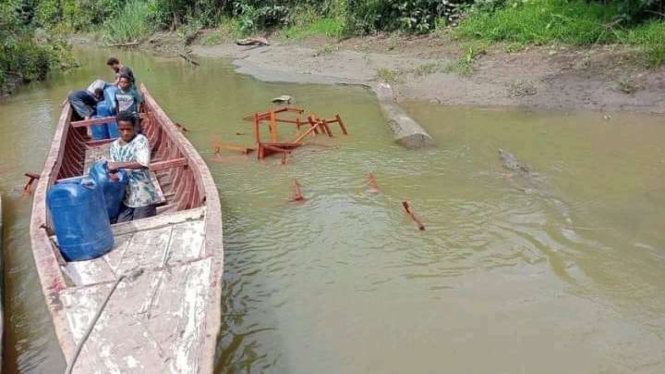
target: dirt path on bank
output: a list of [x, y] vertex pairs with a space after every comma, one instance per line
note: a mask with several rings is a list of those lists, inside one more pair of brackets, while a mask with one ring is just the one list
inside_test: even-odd
[[390, 82], [395, 89], [398, 100], [425, 100], [447, 105], [510, 106], [547, 109], [617, 111], [624, 110], [665, 114], [665, 67], [657, 70], [649, 70], [638, 65], [633, 57], [635, 52], [620, 46], [605, 46], [582, 50], [563, 47], [532, 47], [516, 53], [507, 53], [502, 46], [490, 47], [473, 62], [473, 72], [466, 74], [448, 71], [447, 67], [464, 57], [463, 48], [445, 38], [433, 36], [418, 38], [371, 37], [350, 39], [340, 42], [323, 39], [311, 39], [297, 43], [276, 43], [260, 48], [243, 47], [230, 43], [212, 46], [192, 45], [192, 53], [199, 56], [232, 59], [241, 73], [249, 73], [263, 80], [309, 83], [374, 85], [382, 80]]

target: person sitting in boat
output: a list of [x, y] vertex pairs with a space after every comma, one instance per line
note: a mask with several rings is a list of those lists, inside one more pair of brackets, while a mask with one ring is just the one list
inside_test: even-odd
[[124, 74], [130, 77], [131, 85], [135, 87], [135, 78], [132, 70], [128, 67], [121, 64], [119, 60], [115, 57], [111, 57], [107, 59], [107, 64], [115, 73], [115, 80], [114, 85], [119, 85], [120, 76]]
[[80, 90], [72, 92], [68, 95], [68, 100], [71, 105], [78, 116], [86, 120], [90, 118], [95, 112], [97, 103], [104, 99], [104, 94], [102, 89], [96, 88], [92, 94], [87, 90]]
[[150, 150], [148, 140], [145, 136], [137, 132], [138, 123], [133, 113], [125, 111], [119, 113], [116, 117], [120, 137], [112, 143], [110, 150], [110, 158], [108, 164], [109, 173], [112, 179], [116, 171], [123, 168], [129, 175], [128, 184], [123, 202], [121, 205], [117, 223], [155, 216], [156, 212], [157, 192], [149, 176]]
[[114, 99], [114, 107], [117, 112], [129, 112], [134, 114], [138, 119], [138, 114], [140, 111], [143, 100], [141, 96], [131, 84], [131, 78], [127, 75], [121, 73], [119, 80], [118, 90], [116, 91]]

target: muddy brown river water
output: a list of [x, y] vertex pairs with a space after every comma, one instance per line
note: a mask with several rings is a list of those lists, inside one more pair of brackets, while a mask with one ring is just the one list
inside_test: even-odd
[[[625, 373], [656, 374], [665, 372], [665, 121], [663, 117], [618, 113], [604, 119], [602, 114], [466, 108], [407, 103], [403, 107], [436, 139], [437, 148], [410, 152], [394, 144], [372, 94], [362, 88], [263, 83], [234, 73], [229, 63], [204, 59], [196, 69], [179, 60], [156, 58], [139, 53], [120, 53], [170, 116], [193, 130], [187, 135], [204, 157], [209, 159], [212, 140], [249, 145], [250, 124], [239, 118], [267, 108], [270, 98], [284, 93], [296, 97], [298, 105], [325, 117], [340, 112], [352, 135], [316, 140], [319, 145], [300, 148], [285, 167], [277, 159], [259, 163], [254, 158], [225, 153], [223, 161], [208, 163], [220, 191], [224, 216], [225, 263], [222, 337], [219, 347], [218, 373]], [[0, 187], [6, 207], [5, 246], [5, 371], [9, 373], [61, 373], [64, 367], [43, 300], [29, 244], [28, 224], [32, 200], [19, 197], [25, 171], [40, 171], [55, 128], [60, 103], [69, 90], [83, 88], [94, 78], [112, 78], [104, 63], [107, 52], [78, 51], [83, 68], [25, 88], [9, 99], [0, 101]], [[531, 177], [516, 175], [500, 166], [498, 147], [511, 152], [534, 171]], [[401, 209], [401, 201], [408, 200], [427, 229], [421, 233]], [[290, 203], [291, 178], [298, 178], [307, 201], [298, 204]], [[366, 180], [371, 171], [383, 193], [371, 193]]]

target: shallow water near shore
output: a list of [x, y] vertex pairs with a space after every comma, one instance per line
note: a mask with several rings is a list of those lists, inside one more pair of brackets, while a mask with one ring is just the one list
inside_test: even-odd
[[[665, 372], [665, 229], [665, 121], [660, 117], [615, 112], [608, 120], [598, 113], [571, 113], [450, 107], [411, 102], [403, 106], [435, 139], [437, 148], [410, 152], [394, 144], [372, 93], [357, 87], [268, 84], [234, 73], [232, 66], [222, 61], [202, 59], [200, 68], [191, 68], [183, 60], [156, 58], [139, 53], [120, 54], [170, 117], [191, 129], [187, 136], [208, 161], [213, 141], [251, 146], [251, 127], [242, 117], [268, 108], [271, 98], [285, 93], [296, 97], [296, 105], [327, 118], [339, 112], [351, 133], [345, 137], [334, 127], [335, 139], [317, 137], [314, 144], [296, 150], [283, 167], [277, 157], [260, 164], [255, 158], [225, 152], [220, 162], [208, 162], [221, 196], [224, 219], [225, 268], [223, 300], [223, 328], [217, 368], [219, 373], [655, 373]], [[82, 88], [95, 78], [112, 78], [104, 63], [107, 51], [78, 51], [83, 68], [22, 89], [15, 96], [0, 102], [0, 189], [5, 207], [5, 370], [9, 373], [61, 373], [64, 365], [43, 299], [30, 249], [28, 226], [32, 199], [20, 197], [24, 171], [40, 172], [60, 111], [59, 105], [69, 90]], [[500, 165], [498, 147], [511, 152], [534, 172], [529, 175], [512, 173]], [[401, 209], [407, 199], [427, 228], [422, 233]], [[306, 201], [290, 202], [292, 178], [298, 178]], [[368, 185], [368, 173], [373, 173], [382, 192], [376, 194]]]

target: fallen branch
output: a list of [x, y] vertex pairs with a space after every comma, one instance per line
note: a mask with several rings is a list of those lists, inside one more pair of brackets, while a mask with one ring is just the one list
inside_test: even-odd
[[177, 122], [176, 121], [175, 125], [178, 130], [179, 131], [184, 133], [185, 132], [189, 132], [189, 129], [183, 125]]
[[404, 208], [406, 212], [417, 225], [420, 231], [424, 231], [425, 227], [423, 223], [417, 218], [411, 207], [407, 201], [403, 201], [402, 203]]
[[23, 196], [27, 196], [31, 194], [31, 187], [35, 180], [39, 180], [40, 179], [40, 175], [35, 173], [26, 173], [24, 174], [28, 179], [28, 180], [23, 189]]
[[196, 66], [197, 66], [201, 65], [195, 60], [185, 54], [180, 53], [179, 56], [189, 63]]

